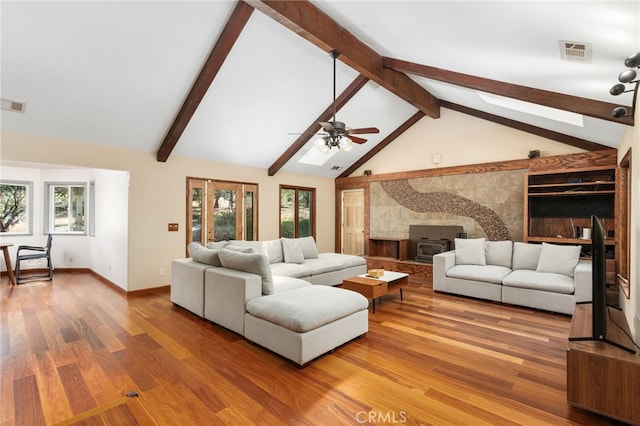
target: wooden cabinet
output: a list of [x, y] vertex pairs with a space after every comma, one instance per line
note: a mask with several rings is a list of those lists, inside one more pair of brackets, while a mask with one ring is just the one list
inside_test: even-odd
[[615, 275], [616, 242], [615, 235], [617, 166], [598, 166], [587, 168], [529, 172], [525, 175], [524, 224], [524, 238], [526, 242], [545, 242], [559, 244], [578, 244], [582, 246], [582, 257], [589, 257], [591, 250], [590, 238], [583, 239], [583, 229], [591, 227], [590, 217], [595, 214], [602, 222], [606, 237], [607, 282], [615, 283]]
[[[640, 425], [640, 356], [601, 341], [569, 341], [567, 351], [567, 401], [570, 405], [591, 411], [632, 424]], [[610, 308], [610, 315], [607, 326], [609, 339], [625, 347], [634, 348], [629, 339], [622, 330], [630, 331], [623, 312]], [[591, 335], [591, 304], [578, 304], [575, 309], [571, 325], [569, 337], [581, 337]]]
[[369, 256], [382, 257], [386, 257], [399, 260], [407, 260], [409, 255], [409, 239], [377, 238], [371, 238], [369, 241]]

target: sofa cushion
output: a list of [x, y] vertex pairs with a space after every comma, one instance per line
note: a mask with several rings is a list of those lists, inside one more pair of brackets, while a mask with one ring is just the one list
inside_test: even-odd
[[262, 241], [257, 241], [235, 240], [231, 240], [225, 248], [236, 247], [251, 248], [253, 253], [263, 254], [269, 257], [267, 245]]
[[513, 262], [512, 269], [517, 270], [521, 269], [530, 270], [536, 270], [542, 246], [539, 244], [531, 244], [519, 242], [515, 242], [513, 249]]
[[502, 266], [490, 265], [456, 265], [446, 271], [447, 277], [486, 282], [496, 284], [500, 284], [503, 278], [507, 276], [511, 271], [511, 269]]
[[232, 251], [243, 253], [255, 253], [254, 249], [251, 247], [238, 246], [236, 245], [230, 244], [226, 246], [225, 245], [225, 249]]
[[509, 240], [504, 241], [485, 241], [485, 254], [486, 264], [489, 265], [503, 266], [511, 269], [512, 263], [513, 243]]
[[538, 264], [536, 270], [538, 272], [545, 272], [561, 274], [573, 277], [573, 272], [579, 260], [581, 248], [580, 246], [559, 245], [546, 243], [542, 243], [542, 247]]
[[311, 236], [306, 237], [302, 237], [298, 239], [300, 242], [304, 257], [304, 259], [313, 259], [318, 258], [319, 254], [314, 238]]
[[304, 255], [300, 243], [299, 239], [281, 238], [284, 255], [284, 259], [285, 263], [293, 263], [300, 264], [304, 263]]
[[188, 245], [188, 251], [190, 256], [193, 260], [198, 262], [215, 266], [222, 266], [218, 255], [219, 249], [207, 248], [196, 242], [193, 242]]
[[213, 249], [221, 249], [230, 243], [227, 241], [219, 241], [217, 242], [210, 242], [206, 244], [206, 248]]
[[299, 278], [309, 277], [312, 273], [306, 263], [302, 264], [288, 263], [276, 263], [271, 265], [271, 270], [273, 275], [278, 275], [290, 277]]
[[569, 294], [574, 294], [574, 279], [566, 275], [546, 272], [539, 272], [521, 269], [522, 270], [515, 270], [508, 275], [503, 280], [503, 286], [532, 289], [556, 293]]
[[486, 265], [485, 252], [485, 238], [465, 239], [455, 238], [455, 245], [456, 265]]
[[337, 263], [335, 260], [323, 258], [319, 258], [315, 259], [306, 259], [304, 264], [308, 269], [311, 275], [317, 275], [334, 271], [344, 269], [342, 263]]
[[280, 239], [275, 239], [273, 240], [264, 241], [264, 245], [266, 248], [268, 255], [269, 261], [271, 264], [276, 263], [284, 262], [284, 255], [283, 250], [282, 243]]
[[316, 286], [312, 285], [275, 294], [251, 299], [246, 304], [247, 311], [254, 316], [281, 326], [290, 330], [303, 333], [309, 331], [368, 308], [368, 300], [358, 293], [343, 289], [326, 286]]
[[222, 265], [227, 268], [253, 273], [261, 276], [262, 280], [262, 293], [266, 295], [272, 294], [274, 290], [271, 270], [267, 256], [265, 254], [251, 253], [243, 253], [225, 249], [220, 250], [218, 254]]
[[362, 257], [353, 255], [337, 253], [320, 253], [318, 257], [321, 260], [331, 262], [336, 265], [334, 270], [344, 269], [364, 265], [366, 265], [366, 260]]
[[274, 290], [274, 294], [281, 292], [312, 285], [310, 282], [296, 278], [289, 277], [285, 276], [276, 275], [272, 275]]

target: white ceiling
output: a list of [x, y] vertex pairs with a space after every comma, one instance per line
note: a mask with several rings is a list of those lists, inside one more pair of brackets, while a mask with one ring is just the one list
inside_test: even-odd
[[[156, 152], [164, 138], [202, 66], [236, 5], [231, 1], [60, 2], [1, 1], [1, 97], [26, 103], [25, 114], [2, 111], [2, 128], [7, 130]], [[610, 96], [609, 90], [624, 69], [623, 58], [640, 51], [640, 1], [495, 1], [325, 1], [313, 3], [381, 55], [519, 85], [630, 106], [633, 95]], [[299, 136], [290, 133], [302, 132], [331, 104], [333, 63], [330, 55], [260, 12], [255, 10], [171, 155], [180, 155], [268, 169]], [[415, 113], [418, 109], [370, 81], [336, 116], [351, 128], [375, 126], [381, 130], [380, 135], [367, 135], [368, 142], [349, 153], [335, 155], [323, 166], [302, 165], [296, 161], [313, 145], [311, 140], [281, 170], [335, 178]], [[583, 128], [488, 104], [475, 91], [412, 75], [413, 80], [442, 100], [616, 148], [624, 131], [624, 125], [585, 116]], [[593, 60], [586, 64], [560, 60], [559, 39], [593, 44]], [[337, 66], [337, 91], [339, 95], [359, 74], [339, 60]]]

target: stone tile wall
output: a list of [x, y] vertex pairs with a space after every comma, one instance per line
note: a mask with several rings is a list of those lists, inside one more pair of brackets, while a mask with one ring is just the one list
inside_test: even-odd
[[462, 225], [469, 238], [485, 237], [485, 239], [523, 241], [524, 179], [525, 170], [511, 170], [443, 176], [373, 182], [370, 187], [370, 237], [409, 238], [409, 225]]

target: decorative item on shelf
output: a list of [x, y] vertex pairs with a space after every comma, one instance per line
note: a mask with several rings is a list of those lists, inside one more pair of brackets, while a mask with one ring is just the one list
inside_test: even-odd
[[[613, 117], [618, 118], [633, 116], [634, 114], [638, 88], [640, 80], [636, 79], [637, 75], [637, 71], [631, 68], [640, 68], [640, 52], [639, 52], [625, 59], [624, 64], [628, 69], [619, 74], [618, 79], [620, 83], [616, 84], [610, 88], [610, 95], [617, 96], [629, 92], [634, 92], [631, 108], [630, 112], [628, 107], [620, 106], [613, 109], [612, 114]], [[635, 87], [628, 89], [626, 84], [635, 84]]]
[[540, 157], [540, 150], [530, 150], [528, 154], [528, 158], [530, 159], [534, 159]]
[[384, 269], [369, 269], [367, 273], [368, 276], [376, 278], [382, 277], [384, 274]]
[[364, 170], [364, 176], [371, 176], [372, 172], [370, 169], [366, 169], [368, 170]]

